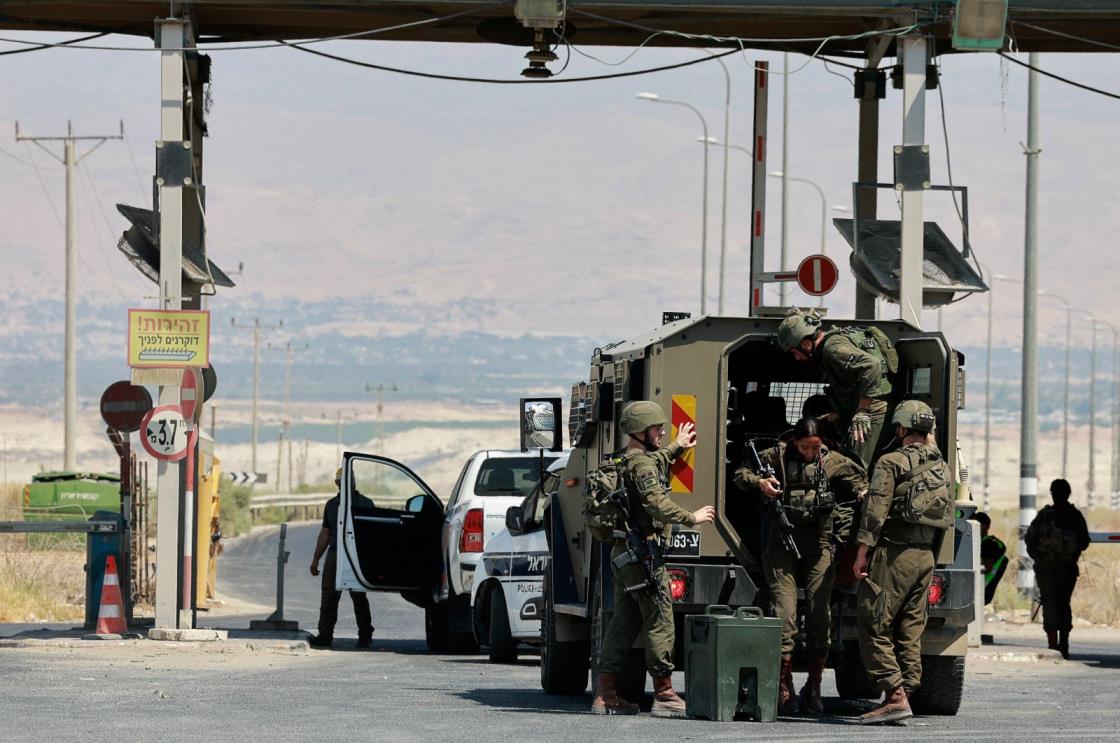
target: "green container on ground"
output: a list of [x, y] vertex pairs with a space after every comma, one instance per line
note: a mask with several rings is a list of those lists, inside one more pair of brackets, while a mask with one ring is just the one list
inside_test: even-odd
[[686, 713], [689, 718], [725, 721], [748, 719], [764, 722], [776, 722], [781, 648], [781, 623], [779, 619], [764, 617], [761, 610], [755, 607], [741, 607], [736, 610], [726, 606], [715, 605], [707, 607], [704, 614], [687, 616], [684, 641], [686, 697]]
[[[23, 517], [25, 521], [63, 521], [88, 520], [96, 511], [120, 511], [120, 477], [111, 473], [44, 472], [34, 475], [30, 484], [25, 485], [23, 495]], [[34, 549], [83, 549], [86, 541], [84, 534], [28, 534], [28, 546]]]

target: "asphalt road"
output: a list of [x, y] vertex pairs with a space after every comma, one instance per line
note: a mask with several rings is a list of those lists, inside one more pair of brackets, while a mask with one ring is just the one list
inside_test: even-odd
[[[0, 657], [0, 740], [36, 740], [70, 738], [105, 740], [285, 740], [327, 739], [405, 741], [586, 741], [606, 739], [654, 741], [763, 739], [815, 741], [897, 739], [916, 740], [1115, 740], [1120, 722], [1120, 641], [1077, 649], [1074, 662], [1013, 663], [969, 660], [966, 703], [955, 718], [916, 718], [908, 728], [863, 728], [850, 721], [869, 705], [838, 701], [829, 673], [824, 687], [828, 716], [819, 720], [793, 719], [771, 724], [596, 717], [587, 713], [590, 697], [550, 697], [540, 692], [538, 659], [530, 654], [514, 665], [490, 665], [484, 656], [431, 655], [424, 650], [422, 612], [395, 596], [373, 594], [374, 650], [353, 650], [354, 626], [350, 607], [343, 605], [337, 636], [345, 638], [340, 649], [285, 652], [263, 650], [202, 653], [164, 643], [141, 643], [126, 649], [91, 643], [78, 648], [3, 648]], [[275, 591], [276, 534], [272, 531], [232, 542], [222, 560], [219, 582], [221, 591], [240, 601], [269, 604]], [[311, 629], [317, 618], [318, 584], [306, 571], [317, 526], [301, 525], [289, 529], [288, 615]], [[231, 617], [202, 617], [199, 623], [245, 630], [250, 615]]]

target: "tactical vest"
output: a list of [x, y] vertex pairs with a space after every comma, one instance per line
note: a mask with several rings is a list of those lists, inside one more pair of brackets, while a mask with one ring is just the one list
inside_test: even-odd
[[648, 453], [635, 449], [627, 449], [622, 455], [625, 459], [623, 474], [623, 479], [629, 498], [629, 502], [632, 524], [640, 533], [643, 538], [655, 535], [660, 536], [668, 536], [670, 526], [655, 520], [646, 510], [643, 506], [643, 498], [631, 476], [634, 459], [644, 456], [651, 456], [655, 461], [655, 468], [662, 488], [668, 490], [669, 486], [667, 468], [662, 466], [659, 461]]
[[[897, 373], [899, 360], [897, 351], [890, 340], [882, 330], [874, 326], [865, 327], [847, 327], [835, 328], [825, 333], [822, 343], [832, 336], [841, 335], [857, 348], [879, 360], [881, 371], [879, 388], [872, 396], [885, 397], [891, 393], [893, 387], [887, 375]], [[835, 387], [839, 380], [829, 378], [829, 382]], [[826, 364], [825, 368], [826, 376], [832, 376]]]
[[1054, 562], [1075, 562], [1079, 556], [1080, 552], [1077, 541], [1077, 534], [1074, 529], [1066, 528], [1056, 522], [1054, 507], [1047, 504], [1038, 515], [1038, 526], [1035, 550], [1042, 559]]
[[823, 513], [828, 512], [835, 506], [835, 501], [829, 485], [827, 474], [823, 467], [823, 459], [829, 452], [822, 446], [820, 459], [812, 462], [802, 462], [796, 452], [794, 461], [787, 461], [786, 456], [788, 445], [783, 442], [777, 445], [781, 470], [779, 474], [783, 489], [780, 497], [791, 521], [795, 524], [809, 523], [817, 520]]

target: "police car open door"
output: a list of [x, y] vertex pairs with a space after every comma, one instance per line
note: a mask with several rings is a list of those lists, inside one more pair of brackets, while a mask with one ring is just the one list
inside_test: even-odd
[[336, 590], [381, 591], [399, 592], [407, 599], [422, 606], [428, 604], [441, 579], [440, 543], [444, 512], [442, 504], [431, 489], [409, 468], [393, 460], [378, 456], [347, 452], [343, 458], [336, 538], [338, 555]]

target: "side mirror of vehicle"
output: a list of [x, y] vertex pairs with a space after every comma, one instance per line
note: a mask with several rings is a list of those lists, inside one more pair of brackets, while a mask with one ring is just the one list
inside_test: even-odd
[[420, 513], [423, 509], [425, 501], [425, 497], [423, 494], [419, 494], [408, 499], [405, 505], [405, 511], [412, 513]]
[[559, 451], [563, 450], [563, 417], [560, 398], [520, 398], [520, 442], [522, 451], [533, 449]]
[[505, 522], [507, 529], [511, 535], [519, 535], [523, 533], [524, 522], [523, 509], [519, 506], [512, 506], [507, 509]]

